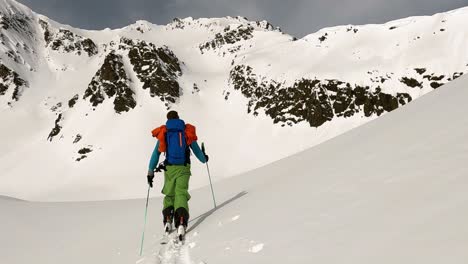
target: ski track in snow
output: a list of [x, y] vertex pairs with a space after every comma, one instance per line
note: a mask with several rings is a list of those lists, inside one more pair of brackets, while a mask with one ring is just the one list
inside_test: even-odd
[[189, 241], [187, 236], [183, 244], [177, 244], [177, 237], [174, 233], [167, 238], [168, 242], [165, 244], [161, 244], [161, 241], [163, 241], [164, 237], [154, 243], [151, 247], [153, 250], [149, 252], [142, 258], [137, 261], [136, 260], [136, 264], [193, 264], [189, 253], [189, 249], [195, 247], [196, 243]]

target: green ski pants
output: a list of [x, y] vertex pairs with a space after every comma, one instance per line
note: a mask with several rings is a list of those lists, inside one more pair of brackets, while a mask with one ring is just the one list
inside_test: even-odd
[[183, 165], [169, 165], [165, 167], [167, 170], [164, 175], [165, 179], [163, 188], [161, 192], [165, 195], [163, 202], [163, 209], [173, 206], [175, 211], [176, 210], [181, 207], [182, 207], [189, 211], [188, 202], [191, 196], [188, 192], [190, 175], [191, 177], [190, 165], [185, 166]]

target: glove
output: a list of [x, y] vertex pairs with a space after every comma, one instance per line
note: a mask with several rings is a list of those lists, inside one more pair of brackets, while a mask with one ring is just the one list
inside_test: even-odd
[[[157, 172], [167, 171], [166, 166], [164, 163], [160, 163], [159, 166], [154, 170]], [[154, 176], [154, 171], [153, 174]]]
[[153, 186], [154, 173], [153, 171], [149, 171], [147, 177], [148, 184], [150, 187], [151, 189]]
[[202, 152], [205, 157], [205, 161], [208, 162], [209, 158], [210, 157], [206, 154], [205, 150], [204, 143], [202, 143], [202, 147], [201, 148]]

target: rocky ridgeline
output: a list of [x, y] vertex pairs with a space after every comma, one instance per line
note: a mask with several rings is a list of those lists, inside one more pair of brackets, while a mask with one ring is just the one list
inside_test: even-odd
[[[20, 78], [18, 74], [1, 63], [0, 64], [0, 96], [4, 96], [8, 93], [11, 94], [11, 99], [14, 101], [18, 101], [21, 95], [24, 88], [28, 86], [28, 83], [24, 80]], [[11, 105], [11, 102], [7, 103]]]
[[[234, 26], [230, 25], [225, 27], [222, 33], [217, 33], [213, 40], [207, 42], [200, 45], [199, 48], [202, 53], [208, 50], [215, 50], [221, 48], [226, 45], [234, 44], [243, 40], [247, 40], [253, 38], [254, 27], [247, 25], [241, 25], [231, 28]], [[238, 49], [235, 49], [230, 52], [234, 52]]]
[[13, 30], [22, 35], [28, 36], [31, 37], [33, 36], [32, 23], [32, 18], [20, 12], [14, 12], [14, 10], [9, 10], [11, 11], [7, 13], [3, 12], [0, 12], [0, 25], [2, 29], [7, 30]]
[[205, 18], [198, 19], [188, 18], [182, 19], [178, 18], [174, 18], [172, 22], [166, 25], [166, 30], [172, 30], [179, 29], [181, 30], [189, 28], [200, 27], [210, 29], [211, 31], [216, 30], [220, 27], [222, 27], [221, 20], [229, 21], [233, 26], [237, 26], [241, 25], [254, 27], [259, 30], [276, 31], [281, 32], [281, 29], [279, 27], [275, 27], [266, 20], [260, 21], [251, 21], [246, 18], [241, 16], [233, 17], [227, 17], [216, 19], [203, 19]]
[[[89, 99], [93, 106], [95, 107], [102, 103], [106, 98], [113, 98], [114, 108], [117, 113], [126, 112], [136, 107], [136, 102], [134, 98], [134, 93], [129, 87], [130, 80], [125, 71], [121, 55], [115, 54], [115, 52], [110, 52], [106, 57], [101, 67], [93, 78], [85, 92], [83, 99]], [[74, 106], [73, 97], [69, 102], [69, 106]]]
[[[231, 70], [229, 82], [235, 89], [240, 91], [249, 101], [246, 112], [258, 115], [258, 111], [262, 110], [273, 119], [274, 123], [280, 123], [290, 125], [305, 121], [315, 128], [336, 117], [350, 117], [356, 115], [363, 115], [367, 117], [374, 115], [379, 116], [386, 112], [390, 112], [401, 106], [411, 102], [413, 98], [407, 93], [388, 94], [383, 92], [380, 86], [388, 80], [393, 78], [393, 74], [379, 75], [370, 78], [370, 86], [361, 86], [337, 80], [300, 79], [291, 86], [287, 87], [280, 83], [255, 74], [252, 67], [245, 65], [238, 65]], [[414, 89], [421, 89], [427, 87], [436, 89], [446, 83], [462, 76], [465, 72], [455, 72], [449, 75], [445, 75], [434, 73], [428, 73], [427, 68], [415, 68], [414, 73], [409, 76], [403, 76], [399, 80], [402, 84]], [[230, 92], [225, 91], [225, 99], [228, 100]], [[367, 72], [371, 75], [375, 72]]]
[[50, 27], [48, 22], [42, 20], [38, 20], [43, 30], [44, 38], [47, 46], [56, 51], [70, 53], [74, 53], [80, 56], [84, 52], [90, 57], [98, 54], [98, 47], [91, 39], [80, 36], [66, 29], [60, 29], [56, 30]]
[[363, 115], [367, 117], [374, 115], [379, 116], [385, 112], [389, 112], [413, 100], [408, 93], [398, 93], [394, 95], [384, 93], [379, 86], [361, 86], [337, 80], [302, 79], [297, 81], [289, 87], [275, 81], [266, 81], [261, 77], [254, 74], [252, 66], [238, 65], [233, 68], [230, 73], [230, 84], [249, 99], [247, 111], [256, 115], [261, 109], [277, 123], [292, 125], [304, 121], [308, 122], [313, 127], [318, 127], [337, 117], [350, 117], [356, 115]]
[[25, 43], [30, 43], [35, 41], [35, 21], [30, 17], [18, 11], [12, 6], [6, 11], [0, 12], [0, 42], [2, 46], [2, 50], [8, 58], [17, 64], [26, 65], [27, 69], [34, 72], [33, 68], [25, 58], [29, 57], [35, 53], [35, 47], [30, 47]]
[[180, 87], [178, 81], [178, 77], [182, 75], [182, 72], [179, 60], [171, 50], [167, 46], [157, 47], [154, 44], [143, 41], [122, 38], [118, 49], [129, 50], [128, 55], [134, 71], [139, 79], [143, 84], [143, 89], [149, 89], [151, 97], [159, 97], [161, 101], [165, 102], [167, 108], [171, 104], [175, 103], [180, 96]]

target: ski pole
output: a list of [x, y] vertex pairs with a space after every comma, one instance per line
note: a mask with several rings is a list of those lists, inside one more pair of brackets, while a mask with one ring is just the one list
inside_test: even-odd
[[[212, 196], [214, 204], [214, 208], [216, 208], [217, 207], [215, 199], [215, 196], [212, 183], [211, 178], [209, 167], [208, 165], [208, 161], [206, 161], [206, 165], [209, 179], [211, 191], [212, 192]], [[202, 142], [202, 151], [206, 156], [205, 151], [204, 142], [203, 144]]]
[[143, 246], [145, 234], [145, 230], [147, 219], [148, 204], [149, 200], [150, 186], [148, 186], [148, 190], [147, 194], [146, 205], [145, 211], [144, 224], [142, 236], [140, 251], [140, 256], [142, 256]]

